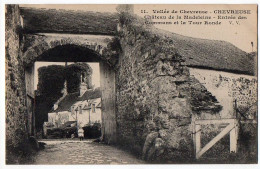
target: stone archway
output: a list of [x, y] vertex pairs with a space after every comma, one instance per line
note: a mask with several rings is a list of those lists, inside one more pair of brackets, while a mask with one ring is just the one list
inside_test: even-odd
[[[33, 63], [38, 60], [45, 61], [52, 61], [52, 58], [46, 58], [45, 54], [53, 50], [64, 50], [72, 47], [76, 50], [81, 50], [81, 54], [84, 55], [80, 61], [89, 62], [94, 62], [92, 57], [96, 57], [94, 60], [100, 63], [101, 88], [102, 98], [102, 136], [105, 142], [110, 143], [114, 143], [116, 140], [116, 127], [115, 104], [116, 99], [115, 94], [115, 73], [114, 66], [116, 62], [116, 58], [107, 55], [108, 49], [108, 45], [112, 40], [111, 36], [78, 35], [77, 35], [63, 34], [39, 34], [35, 35], [25, 35], [24, 42], [22, 60], [24, 65], [25, 71], [25, 82], [27, 97], [27, 105], [29, 117], [29, 123], [34, 123], [34, 118], [32, 110], [29, 105], [33, 105], [34, 91], [33, 87], [31, 82], [34, 81]], [[61, 57], [60, 56], [61, 61], [68, 61]], [[92, 55], [87, 57], [84, 56], [90, 54]], [[73, 61], [77, 61], [77, 59]]]
[[113, 38], [112, 36], [89, 35], [82, 35], [60, 34], [34, 34], [36, 35], [27, 34], [24, 38], [24, 43], [22, 51], [23, 51], [23, 59], [22, 59], [25, 65], [27, 65], [34, 62], [38, 57], [46, 51], [50, 49], [52, 49], [58, 46], [70, 45], [74, 45], [89, 49], [93, 51], [98, 55], [99, 55], [101, 59], [107, 62], [109, 63], [107, 64], [114, 65], [116, 62], [116, 58], [111, 58], [107, 52], [109, 51], [108, 46], [108, 44], [112, 42]]

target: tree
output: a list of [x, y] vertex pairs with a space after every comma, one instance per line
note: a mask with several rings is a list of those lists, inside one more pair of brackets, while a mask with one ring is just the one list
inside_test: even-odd
[[51, 66], [41, 67], [38, 70], [38, 78], [39, 78], [37, 87], [40, 94], [40, 95], [53, 96], [54, 98], [61, 97], [62, 95], [61, 91], [64, 87], [65, 77], [64, 70], [64, 66], [58, 65], [49, 65]]
[[[93, 69], [86, 63], [76, 63], [68, 66], [67, 67], [59, 65], [53, 65], [42, 67], [38, 69], [38, 78], [39, 78], [38, 82], [37, 91], [35, 112], [36, 118], [36, 129], [38, 130], [42, 129], [43, 122], [48, 120], [48, 114], [52, 108], [55, 102], [63, 95], [62, 91], [64, 88], [64, 83], [67, 79], [67, 89], [68, 93], [77, 92], [79, 91], [80, 82], [81, 74], [84, 74], [86, 78], [85, 78], [89, 89], [93, 89], [92, 80], [92, 75]], [[95, 91], [95, 95], [97, 95], [98, 91]]]
[[37, 93], [38, 93], [35, 99], [36, 105], [35, 109], [36, 125], [36, 129], [39, 130], [41, 129], [44, 122], [48, 120], [48, 113], [52, 108], [53, 104], [62, 96], [61, 92], [64, 87], [65, 77], [64, 70], [64, 66], [58, 65], [52, 65], [50, 66], [40, 67], [38, 70], [38, 84], [37, 89], [38, 87]]
[[84, 74], [86, 81], [86, 83], [88, 87], [88, 89], [92, 89], [93, 88], [92, 81], [92, 75], [93, 71], [91, 67], [86, 63], [75, 63], [70, 65], [65, 68], [65, 71], [67, 83], [67, 87], [68, 93], [78, 92], [81, 80], [81, 75]]

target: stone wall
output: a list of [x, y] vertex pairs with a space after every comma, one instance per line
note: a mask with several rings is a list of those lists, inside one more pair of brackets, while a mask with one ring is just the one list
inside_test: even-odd
[[[240, 163], [247, 163], [250, 161], [255, 164], [257, 160], [257, 124], [249, 123], [244, 123], [241, 121], [250, 120], [257, 120], [257, 77], [253, 76], [239, 74], [229, 73], [221, 71], [209, 70], [201, 69], [189, 68], [190, 74], [196, 78], [201, 83], [214, 95], [222, 106], [222, 109], [216, 118], [236, 118], [240, 119], [239, 127], [238, 148], [238, 152], [239, 152], [236, 156], [236, 160]], [[207, 152], [203, 156], [214, 158], [223, 159], [228, 158], [229, 152], [229, 134], [221, 140], [216, 144]], [[204, 125], [201, 131], [202, 135], [202, 145], [205, 145], [224, 128], [219, 125]], [[204, 115], [199, 117], [208, 119], [210, 117]], [[221, 153], [221, 158], [219, 156]]]
[[201, 83], [214, 95], [223, 107], [220, 113], [221, 118], [233, 118], [235, 115], [235, 105], [239, 111], [244, 114], [249, 119], [254, 119], [256, 114], [257, 108], [257, 78], [254, 76], [244, 75], [224, 72], [222, 71], [207, 70], [201, 69], [189, 68], [190, 74], [196, 78]]
[[[66, 35], [54, 34], [46, 34], [42, 33], [40, 34], [25, 34], [23, 41], [24, 44], [22, 49], [23, 55], [23, 61], [25, 65], [31, 66], [35, 61], [39, 60], [46, 61], [46, 59], [50, 61], [63, 61], [67, 59], [70, 61], [79, 61], [83, 62], [87, 60], [97, 62], [103, 60], [111, 64], [115, 64], [116, 60], [109, 55], [111, 55], [110, 50], [108, 47], [109, 42], [111, 42], [112, 36], [90, 35], [72, 35], [64, 34]], [[67, 58], [58, 58], [61, 60], [54, 60], [50, 57], [44, 58], [45, 57], [44, 53], [49, 50], [59, 47], [65, 46], [71, 46], [79, 47], [77, 50], [83, 49], [87, 49], [85, 53], [96, 57], [88, 57], [88, 55], [83, 57], [78, 56], [78, 59], [73, 57]], [[61, 57], [65, 57], [62, 54]]]
[[216, 98], [209, 93], [195, 78], [190, 77], [188, 68], [183, 64], [184, 60], [177, 52], [170, 38], [157, 32], [153, 27], [149, 27], [144, 24], [144, 20], [138, 18], [127, 13], [121, 13], [120, 23], [118, 27], [118, 37], [120, 40], [122, 51], [119, 58], [118, 67], [118, 71], [116, 71], [117, 117], [117, 133], [118, 143], [125, 145], [130, 149], [138, 153], [146, 160], [158, 160], [162, 161], [183, 160], [193, 158], [193, 151], [191, 123], [193, 113], [198, 114], [202, 112], [212, 115], [217, 114], [221, 108], [217, 103]]
[[7, 162], [14, 162], [16, 159], [11, 159], [12, 153], [16, 153], [18, 155], [19, 152], [14, 152], [16, 147], [18, 147], [26, 138], [28, 133], [26, 127], [27, 120], [26, 101], [26, 96], [24, 78], [24, 71], [21, 59], [20, 46], [20, 29], [21, 31], [19, 9], [17, 5], [7, 5], [5, 13], [6, 17], [5, 38], [5, 46], [6, 50], [5, 61], [6, 70], [5, 74], [6, 98], [6, 136], [7, 158]]

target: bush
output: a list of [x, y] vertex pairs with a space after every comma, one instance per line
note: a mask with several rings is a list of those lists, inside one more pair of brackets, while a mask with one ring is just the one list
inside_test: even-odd
[[99, 123], [94, 123], [94, 125], [92, 126], [87, 126], [83, 127], [84, 133], [84, 138], [97, 138], [101, 136], [101, 124]]

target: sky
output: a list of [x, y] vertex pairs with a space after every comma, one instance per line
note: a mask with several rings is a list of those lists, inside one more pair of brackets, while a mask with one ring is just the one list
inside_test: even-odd
[[[247, 19], [242, 19], [240, 20], [236, 19], [232, 21], [239, 21], [241, 25], [235, 24], [230, 24], [229, 21], [231, 20], [223, 19], [221, 21], [221, 25], [177, 25], [158, 25], [155, 27], [162, 29], [172, 32], [191, 37], [206, 39], [219, 40], [223, 40], [231, 43], [241, 49], [247, 52], [252, 52], [252, 48], [251, 43], [252, 41], [254, 44], [254, 51], [258, 50], [257, 49], [257, 5], [223, 5], [191, 5], [147, 5], [146, 8], [149, 12], [153, 9], [163, 9], [179, 11], [182, 10], [190, 11], [197, 10], [195, 11], [201, 10], [205, 10], [209, 12], [206, 16], [217, 17], [220, 15], [214, 14], [214, 10], [251, 10], [251, 15], [242, 15], [247, 17]], [[137, 12], [145, 8], [140, 5], [135, 5], [135, 11]], [[146, 14], [142, 14], [139, 12], [140, 17]], [[238, 18], [239, 15], [232, 15]], [[159, 16], [164, 14], [155, 14]], [[228, 16], [223, 14], [220, 16]], [[177, 14], [180, 15], [187, 15], [185, 14]], [[193, 16], [191, 13], [189, 16]], [[200, 19], [195, 21], [201, 21]]]
[[[228, 23], [228, 20], [223, 20], [221, 25], [214, 26], [196, 25], [187, 25], [189, 26], [181, 25], [155, 25], [157, 28], [165, 30], [187, 36], [191, 37], [207, 39], [219, 40], [223, 40], [229, 42], [233, 44], [239, 48], [247, 52], [252, 52], [251, 42], [255, 43], [253, 49], [255, 52], [257, 49], [257, 5], [214, 5], [168, 5], [160, 5], [154, 4], [152, 5], [134, 5], [134, 13], [142, 17], [148, 15], [140, 12], [144, 9], [149, 12], [149, 15], [152, 15], [152, 10], [154, 9], [161, 10], [159, 9], [168, 10], [176, 10], [176, 11], [185, 9], [186, 10], [207, 10], [213, 13], [207, 15], [214, 16], [213, 11], [218, 9], [221, 10], [228, 10], [232, 9], [236, 10], [240, 9], [245, 10], [251, 10], [251, 15], [247, 15], [247, 19], [243, 20], [240, 20], [241, 25], [232, 25]], [[68, 5], [61, 4], [51, 5], [47, 4], [39, 5], [34, 5], [31, 4], [27, 5], [19, 5], [23, 7], [44, 8], [49, 9], [55, 8], [56, 9], [75, 10], [79, 10], [99, 12], [116, 12], [117, 5], [113, 4], [105, 5], [90, 5], [80, 4], [74, 5], [70, 4]], [[159, 16], [165, 14], [155, 14]]]
[[[100, 76], [99, 67], [99, 63], [92, 62], [90, 63], [91, 62], [86, 62], [93, 70], [92, 79], [92, 83], [96, 89], [96, 87], [100, 87]], [[52, 65], [64, 65], [65, 67], [65, 62], [35, 62], [35, 66], [34, 68], [35, 72], [34, 81], [34, 90], [37, 90], [38, 78], [38, 70], [40, 67]], [[68, 62], [68, 65], [73, 64], [73, 62]]]

